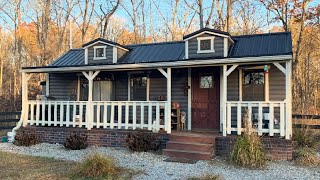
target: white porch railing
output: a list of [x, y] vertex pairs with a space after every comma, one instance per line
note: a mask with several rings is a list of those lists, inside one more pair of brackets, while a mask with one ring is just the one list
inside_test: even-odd
[[162, 127], [165, 131], [169, 127], [166, 116], [167, 114], [167, 101], [94, 101], [90, 102], [86, 101], [47, 101], [29, 100], [26, 107], [26, 114], [24, 120], [25, 121], [24, 125], [50, 126], [83, 127], [90, 129], [94, 127], [98, 128], [136, 129], [138, 128], [152, 130], [154, 129], [158, 131]]
[[246, 110], [249, 114], [249, 120], [255, 128], [260, 136], [264, 133], [268, 133], [271, 137], [276, 133], [280, 133], [280, 136], [285, 136], [285, 133], [288, 133], [289, 119], [287, 116], [285, 109], [286, 109], [286, 102], [284, 101], [257, 102], [252, 102], [248, 101], [244, 102], [238, 101], [228, 101], [226, 104], [226, 118], [227, 122], [226, 127], [227, 134], [231, 134], [232, 131], [240, 135], [244, 129], [244, 125]]

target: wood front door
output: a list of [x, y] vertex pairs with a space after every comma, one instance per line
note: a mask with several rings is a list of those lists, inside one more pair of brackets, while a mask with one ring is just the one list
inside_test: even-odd
[[220, 84], [219, 80], [220, 80], [219, 74], [220, 71], [218, 67], [212, 67], [208, 68], [196, 68], [192, 70], [192, 129], [210, 129], [219, 130], [220, 119], [219, 121], [220, 115], [219, 116], [220, 111]]

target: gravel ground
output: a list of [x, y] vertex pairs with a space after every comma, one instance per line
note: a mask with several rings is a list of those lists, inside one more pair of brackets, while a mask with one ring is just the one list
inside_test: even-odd
[[320, 180], [320, 168], [309, 168], [296, 166], [291, 162], [278, 162], [270, 163], [266, 169], [262, 170], [252, 170], [244, 169], [232, 166], [220, 159], [215, 159], [211, 161], [199, 161], [194, 164], [189, 164], [169, 162], [165, 162], [165, 157], [160, 155], [156, 155], [152, 153], [133, 153], [125, 149], [100, 147], [91, 147], [84, 150], [74, 150], [76, 151], [65, 150], [63, 146], [58, 144], [50, 144], [44, 143], [29, 147], [22, 147], [16, 146], [10, 143], [0, 143], [0, 150], [3, 151], [28, 155], [36, 156], [51, 157], [57, 159], [77, 161], [80, 161], [91, 153], [96, 152], [111, 156], [116, 159], [120, 166], [137, 170], [142, 170], [144, 173], [138, 175], [134, 179], [144, 180], [155, 179], [159, 180], [166, 179], [164, 180], [175, 179], [187, 179], [187, 177], [195, 177], [208, 174], [217, 174], [221, 175], [223, 179], [228, 179], [232, 180], [237, 179], [278, 179], [276, 180], [285, 179], [306, 179], [311, 180], [316, 179]]

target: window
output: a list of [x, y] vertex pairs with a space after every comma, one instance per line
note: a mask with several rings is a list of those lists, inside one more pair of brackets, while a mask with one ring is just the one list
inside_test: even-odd
[[92, 59], [97, 60], [106, 59], [106, 46], [94, 46], [94, 58]]
[[211, 36], [207, 37], [199, 37], [197, 38], [198, 42], [198, 49], [197, 53], [210, 53], [215, 52], [214, 49], [214, 36]]
[[264, 70], [262, 69], [257, 69], [255, 70], [243, 70], [243, 80], [242, 85], [243, 83], [242, 92], [243, 100], [248, 101], [264, 101], [265, 99], [265, 77]]
[[213, 86], [213, 77], [211, 76], [201, 76], [200, 79], [200, 88], [212, 88]]
[[147, 97], [146, 98], [147, 90], [147, 77], [143, 76], [136, 76], [131, 78], [131, 100], [134, 101], [146, 101]]

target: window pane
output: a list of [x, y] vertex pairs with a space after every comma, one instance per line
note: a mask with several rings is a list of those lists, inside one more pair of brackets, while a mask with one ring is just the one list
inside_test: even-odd
[[96, 57], [104, 57], [104, 48], [97, 48], [96, 51]]
[[145, 101], [146, 99], [146, 95], [147, 77], [132, 77], [131, 80], [131, 100], [136, 101]]
[[201, 76], [200, 81], [200, 88], [212, 88], [213, 86], [213, 77], [211, 76]]
[[244, 71], [243, 75], [243, 87], [242, 92], [243, 96], [243, 100], [248, 101], [264, 101], [265, 99], [265, 87], [264, 89], [265, 84], [264, 81], [265, 77], [263, 70], [257, 70], [253, 71]]
[[209, 39], [207, 40], [200, 40], [200, 50], [211, 50], [211, 40]]

